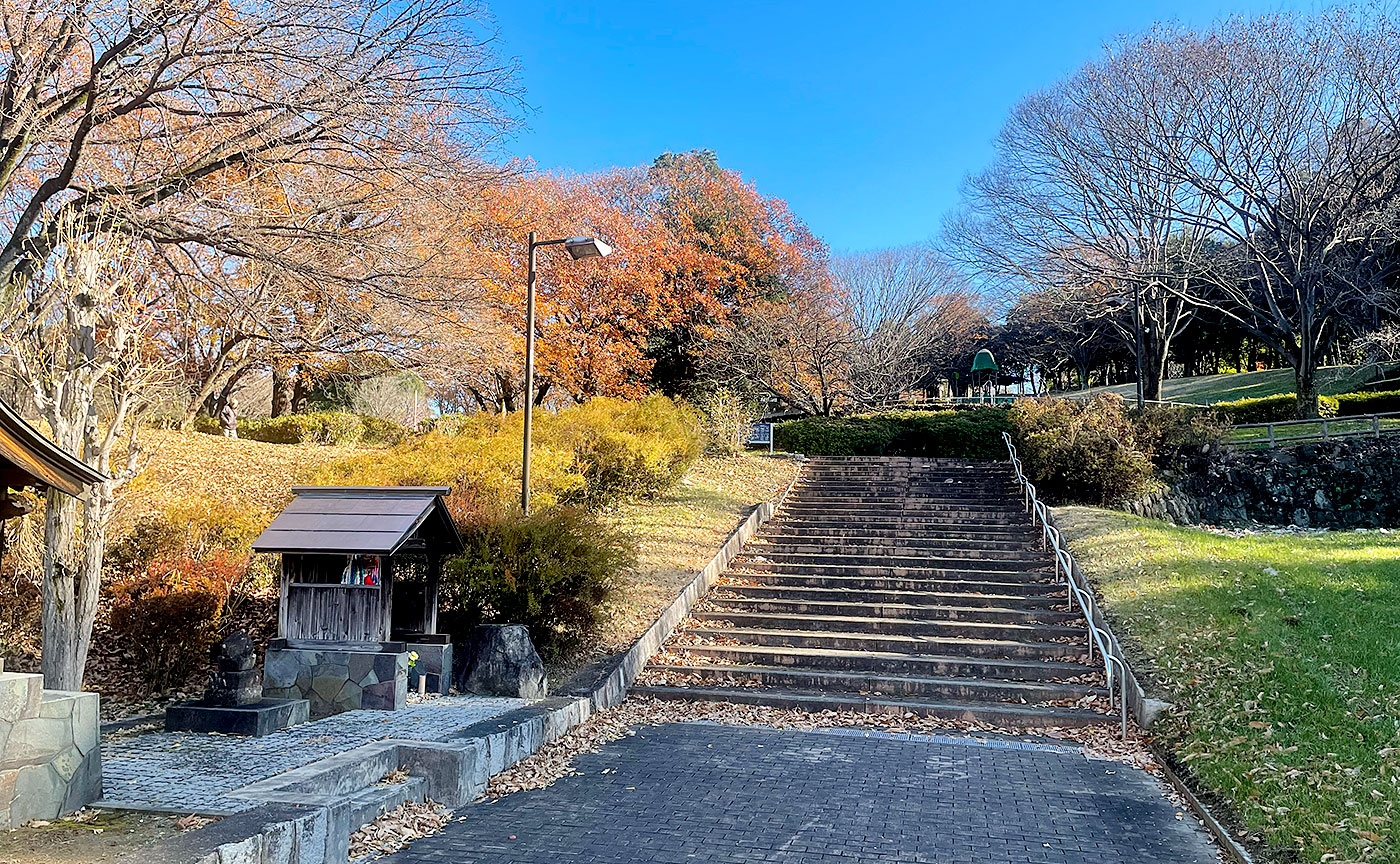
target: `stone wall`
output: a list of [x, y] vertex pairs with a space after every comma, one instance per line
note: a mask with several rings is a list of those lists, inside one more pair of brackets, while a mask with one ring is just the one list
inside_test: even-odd
[[409, 657], [407, 651], [366, 651], [277, 647], [277, 642], [267, 650], [264, 662], [263, 693], [266, 698], [309, 699], [312, 716], [323, 716], [357, 709], [398, 710], [405, 707], [407, 700]]
[[1328, 442], [1311, 442], [1284, 448], [1251, 450], [1235, 449], [1212, 450], [1163, 475], [1168, 487], [1126, 506], [1130, 512], [1183, 524], [1201, 523], [1225, 526], [1257, 524], [1334, 529], [1400, 527], [1400, 434], [1378, 438], [1350, 438]]
[[10, 830], [37, 819], [52, 819], [75, 810], [100, 797], [102, 787], [99, 736], [99, 695], [95, 693], [43, 690], [41, 675], [0, 672], [0, 828]]

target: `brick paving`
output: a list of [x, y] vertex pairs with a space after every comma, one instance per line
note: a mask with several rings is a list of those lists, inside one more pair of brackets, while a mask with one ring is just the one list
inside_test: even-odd
[[248, 809], [252, 802], [227, 795], [234, 789], [377, 740], [395, 738], [429, 741], [442, 741], [458, 730], [525, 704], [523, 700], [463, 696], [439, 698], [398, 711], [355, 710], [293, 727], [258, 739], [193, 733], [154, 733], [109, 741], [102, 743], [103, 798], [97, 805], [221, 815]]
[[977, 864], [1080, 862], [1150, 864], [1215, 864], [1219, 857], [1204, 833], [1189, 815], [1180, 817], [1152, 777], [1125, 764], [1088, 759], [1077, 748], [914, 735], [790, 731], [686, 723], [644, 728], [576, 761], [578, 775], [565, 777], [546, 789], [520, 792], [461, 811], [464, 819], [384, 860], [393, 864], [506, 864], [586, 862], [843, 862], [938, 862]]

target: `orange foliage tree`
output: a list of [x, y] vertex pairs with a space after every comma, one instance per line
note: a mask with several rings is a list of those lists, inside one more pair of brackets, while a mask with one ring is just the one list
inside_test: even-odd
[[486, 296], [486, 308], [443, 345], [445, 356], [432, 383], [448, 403], [505, 411], [516, 409], [522, 392], [527, 234], [533, 230], [545, 239], [595, 234], [613, 245], [616, 252], [605, 260], [575, 262], [561, 252], [543, 249], [538, 260], [537, 307], [537, 400], [584, 400], [598, 395], [636, 397], [654, 385], [653, 371], [663, 356], [670, 370], [690, 364], [694, 344], [743, 304], [785, 291], [793, 276], [824, 260], [825, 249], [780, 201], [765, 198], [734, 173], [720, 170], [710, 154], [665, 155], [648, 169], [620, 169], [593, 175], [565, 176], [526, 173], [483, 191], [476, 227], [463, 237], [460, 255], [470, 261], [462, 278], [477, 279]]

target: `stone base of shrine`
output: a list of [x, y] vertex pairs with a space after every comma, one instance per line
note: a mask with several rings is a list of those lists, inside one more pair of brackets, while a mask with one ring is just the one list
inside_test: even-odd
[[400, 710], [407, 705], [409, 653], [404, 643], [383, 643], [378, 647], [329, 643], [322, 647], [301, 643], [288, 644], [285, 640], [275, 640], [268, 648], [264, 659], [263, 693], [266, 698], [309, 700], [311, 716], [320, 717], [357, 709]]

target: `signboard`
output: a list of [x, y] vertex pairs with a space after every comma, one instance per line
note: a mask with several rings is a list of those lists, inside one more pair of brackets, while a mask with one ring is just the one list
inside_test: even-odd
[[756, 446], [767, 445], [770, 455], [773, 451], [773, 423], [754, 423], [747, 426], [748, 433], [746, 444], [750, 446]]

